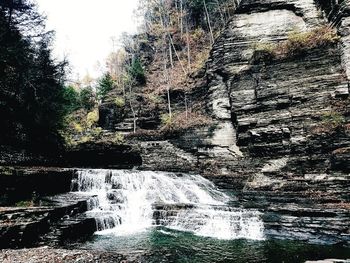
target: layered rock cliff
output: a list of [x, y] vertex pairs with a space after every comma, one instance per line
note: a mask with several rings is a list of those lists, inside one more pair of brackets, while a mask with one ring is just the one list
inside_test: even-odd
[[214, 121], [210, 127], [191, 130], [179, 136], [165, 140], [141, 143], [142, 169], [200, 171], [221, 186], [236, 190], [238, 195], [247, 206], [259, 207], [265, 211], [265, 221], [268, 233], [272, 236], [312, 240], [316, 242], [350, 242], [349, 217], [349, 205], [350, 187], [349, 167], [350, 141], [349, 122], [348, 45], [347, 18], [343, 17], [339, 29], [341, 39], [339, 44], [324, 45], [307, 49], [301, 54], [268, 59], [258, 52], [256, 46], [260, 44], [273, 43], [282, 43], [292, 32], [307, 32], [329, 24], [323, 13], [330, 13], [324, 7], [311, 0], [278, 1], [244, 0], [240, 4], [235, 14], [213, 46], [210, 59], [207, 64], [206, 83], [201, 89], [205, 91], [200, 98], [205, 100], [207, 111]]
[[[345, 239], [349, 239], [348, 217], [349, 187], [349, 132], [347, 128], [349, 113], [349, 91], [345, 51], [341, 46], [335, 45], [310, 49], [301, 55], [263, 61], [254, 61], [254, 44], [261, 42], [276, 42], [285, 40], [292, 31], [307, 31], [326, 24], [314, 1], [243, 1], [236, 14], [214, 46], [211, 59], [208, 65], [209, 87], [209, 97], [208, 106], [215, 118], [224, 122], [233, 122], [232, 134], [236, 133], [237, 145], [243, 156], [230, 163], [226, 162], [221, 164], [231, 171], [230, 176], [239, 177], [244, 188], [243, 195], [251, 201], [268, 204], [267, 209], [284, 210], [285, 214], [278, 220], [279, 226], [271, 232], [286, 233], [302, 237], [304, 231], [314, 232], [315, 236], [323, 235], [312, 227], [319, 216], [313, 216], [312, 211], [326, 207], [337, 208], [339, 212], [333, 222], [333, 234], [343, 234]], [[342, 124], [327, 131], [326, 116], [340, 116]], [[288, 208], [299, 210], [309, 209], [311, 214], [299, 217], [292, 213]], [[305, 229], [294, 233], [293, 224], [307, 221], [311, 224], [305, 224]], [[342, 38], [343, 48], [347, 40]], [[242, 163], [250, 169], [241, 168]]]

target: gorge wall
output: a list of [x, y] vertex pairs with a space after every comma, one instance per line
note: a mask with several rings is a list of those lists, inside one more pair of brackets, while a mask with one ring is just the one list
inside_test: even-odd
[[154, 142], [142, 142], [141, 147], [143, 164], [140, 169], [173, 170], [182, 171], [187, 170], [201, 172], [220, 186], [234, 189], [246, 206], [260, 207], [265, 210], [265, 221], [271, 235], [310, 240], [310, 234], [314, 239], [335, 242], [350, 242], [349, 215], [350, 178], [349, 173], [350, 140], [349, 121], [349, 62], [347, 17], [342, 17], [339, 30], [342, 37], [340, 43], [308, 49], [301, 55], [268, 60], [260, 59], [255, 47], [262, 43], [276, 43], [286, 40], [291, 33], [309, 31], [329, 24], [318, 4], [311, 0], [277, 1], [279, 0], [243, 0], [235, 14], [213, 46], [206, 74], [207, 82], [204, 86], [207, 111], [214, 120], [214, 124], [208, 128], [193, 129], [176, 138]]

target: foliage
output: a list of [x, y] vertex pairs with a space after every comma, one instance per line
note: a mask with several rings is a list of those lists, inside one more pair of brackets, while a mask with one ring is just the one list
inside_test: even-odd
[[100, 138], [102, 134], [102, 129], [101, 127], [97, 127], [93, 129], [92, 130], [92, 136], [96, 139]]
[[151, 104], [152, 104], [154, 108], [155, 107], [159, 104], [165, 103], [164, 102], [164, 101], [162, 97], [158, 95], [153, 93], [148, 93], [150, 94], [146, 94], [146, 101]]
[[108, 93], [109, 92], [114, 89], [115, 85], [114, 81], [110, 74], [111, 73], [106, 73], [99, 81], [97, 87], [97, 96], [100, 100], [104, 100], [106, 96]]
[[116, 144], [122, 144], [125, 140], [124, 135], [120, 133], [116, 132], [118, 133], [115, 133], [115, 135], [113, 139], [113, 143]]
[[75, 146], [80, 143], [97, 140], [101, 138], [103, 131], [101, 127], [97, 127], [99, 117], [98, 113], [98, 109], [94, 109], [93, 111], [89, 112], [83, 109], [79, 109], [66, 117], [66, 128], [63, 130], [61, 132], [65, 140], [66, 146], [70, 147], [71, 146]]
[[60, 141], [58, 130], [62, 128], [64, 116], [72, 108], [70, 94], [67, 103], [67, 92], [63, 85], [66, 62], [57, 62], [52, 59], [50, 46], [52, 41], [52, 34], [44, 30], [44, 19], [37, 13], [34, 5], [30, 1], [22, 0], [18, 9], [4, 6], [1, 1], [0, 18], [0, 113], [2, 117], [0, 121], [0, 143], [5, 144], [11, 143], [22, 147], [47, 148], [57, 145]]
[[16, 207], [33, 207], [34, 205], [34, 201], [30, 200], [28, 201], [20, 201], [15, 204]]
[[161, 119], [163, 124], [162, 131], [167, 132], [171, 132], [185, 130], [192, 128], [204, 126], [208, 125], [212, 122], [211, 121], [208, 117], [201, 114], [197, 112], [188, 111], [187, 114], [184, 110], [184, 112], [179, 112], [174, 114], [171, 119], [168, 114], [162, 115]]
[[337, 112], [328, 112], [324, 114], [323, 114], [322, 118], [322, 122], [328, 124], [332, 125], [333, 126], [338, 126], [342, 125], [345, 121], [345, 119], [343, 115]]
[[81, 133], [85, 130], [84, 129], [81, 124], [80, 124], [76, 122], [72, 122], [72, 127], [73, 125], [74, 131], [75, 131], [79, 133]]
[[136, 83], [140, 85], [144, 85], [146, 82], [146, 78], [145, 73], [140, 60], [138, 59], [134, 59], [131, 66], [130, 66], [129, 70], [129, 74]]
[[195, 63], [193, 63], [193, 67], [195, 71], [198, 70], [199, 70], [205, 67], [205, 63], [207, 62], [209, 57], [210, 49], [203, 49], [202, 51], [198, 52], [195, 59]]
[[224, 21], [221, 20], [225, 19], [222, 16], [222, 10], [228, 8], [232, 1], [228, 0], [194, 0], [190, 1], [185, 1], [185, 8], [188, 14], [191, 18], [195, 27], [201, 26], [203, 29], [207, 29], [207, 22], [204, 10], [204, 3], [206, 4], [210, 18], [211, 18], [213, 25], [218, 27], [223, 25]]
[[119, 108], [121, 108], [125, 106], [125, 99], [122, 97], [116, 97], [115, 102], [116, 106]]
[[168, 114], [162, 114], [161, 117], [161, 123], [163, 126], [167, 126], [172, 124], [172, 117]]
[[333, 133], [342, 128], [346, 129], [345, 120], [344, 116], [340, 113], [335, 111], [329, 111], [331, 112], [324, 113], [321, 117], [321, 123], [311, 129], [311, 133], [313, 134], [332, 133]]
[[263, 51], [270, 54], [274, 57], [279, 58], [290, 57], [301, 54], [306, 51], [314, 48], [318, 48], [325, 47], [330, 45], [335, 44], [341, 39], [337, 34], [336, 30], [332, 28], [327, 26], [322, 26], [307, 32], [302, 32], [294, 31], [290, 33], [287, 40], [282, 42], [278, 44], [266, 43], [259, 43], [254, 46], [256, 51]]
[[87, 114], [86, 123], [88, 128], [90, 128], [97, 124], [97, 123], [99, 119], [99, 115], [98, 110], [93, 110], [95, 111], [90, 112]]
[[91, 87], [90, 88], [89, 86], [82, 89], [81, 90], [79, 95], [80, 97], [80, 106], [89, 111], [95, 106], [95, 96], [93, 91]]
[[63, 98], [65, 102], [65, 108], [68, 114], [69, 114], [76, 110], [80, 107], [79, 94], [72, 86], [68, 86], [64, 88], [63, 94]]

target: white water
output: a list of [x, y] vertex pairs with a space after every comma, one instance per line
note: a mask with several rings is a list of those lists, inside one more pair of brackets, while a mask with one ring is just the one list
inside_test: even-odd
[[184, 231], [190, 231], [197, 235], [226, 239], [246, 238], [251, 239], [263, 239], [263, 225], [258, 211], [228, 208], [227, 204], [230, 200], [229, 196], [217, 189], [213, 183], [198, 175], [181, 174], [177, 175], [173, 173], [142, 171], [116, 170], [93, 170], [78, 170], [78, 177], [75, 183], [82, 194], [96, 195], [98, 197], [90, 202], [88, 206], [92, 210], [87, 213], [96, 218], [99, 234], [106, 234], [125, 235], [143, 231], [157, 224], [154, 218], [155, 206], [162, 208], [165, 204], [168, 208], [161, 211], [162, 225], [169, 228]]

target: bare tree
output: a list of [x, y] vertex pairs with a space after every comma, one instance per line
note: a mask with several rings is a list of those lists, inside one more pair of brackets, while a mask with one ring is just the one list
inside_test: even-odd
[[183, 0], [180, 0], [180, 34], [182, 38], [183, 32]]
[[211, 25], [209, 14], [206, 2], [207, 1], [203, 0], [204, 7], [206, 15], [207, 20], [210, 33], [210, 36], [211, 44], [215, 43], [214, 42], [214, 37]]
[[187, 60], [188, 63], [187, 68], [188, 68], [188, 72], [191, 72], [191, 57], [190, 50], [189, 35], [188, 24], [186, 20], [186, 33], [187, 49], [187, 58], [188, 62]]

